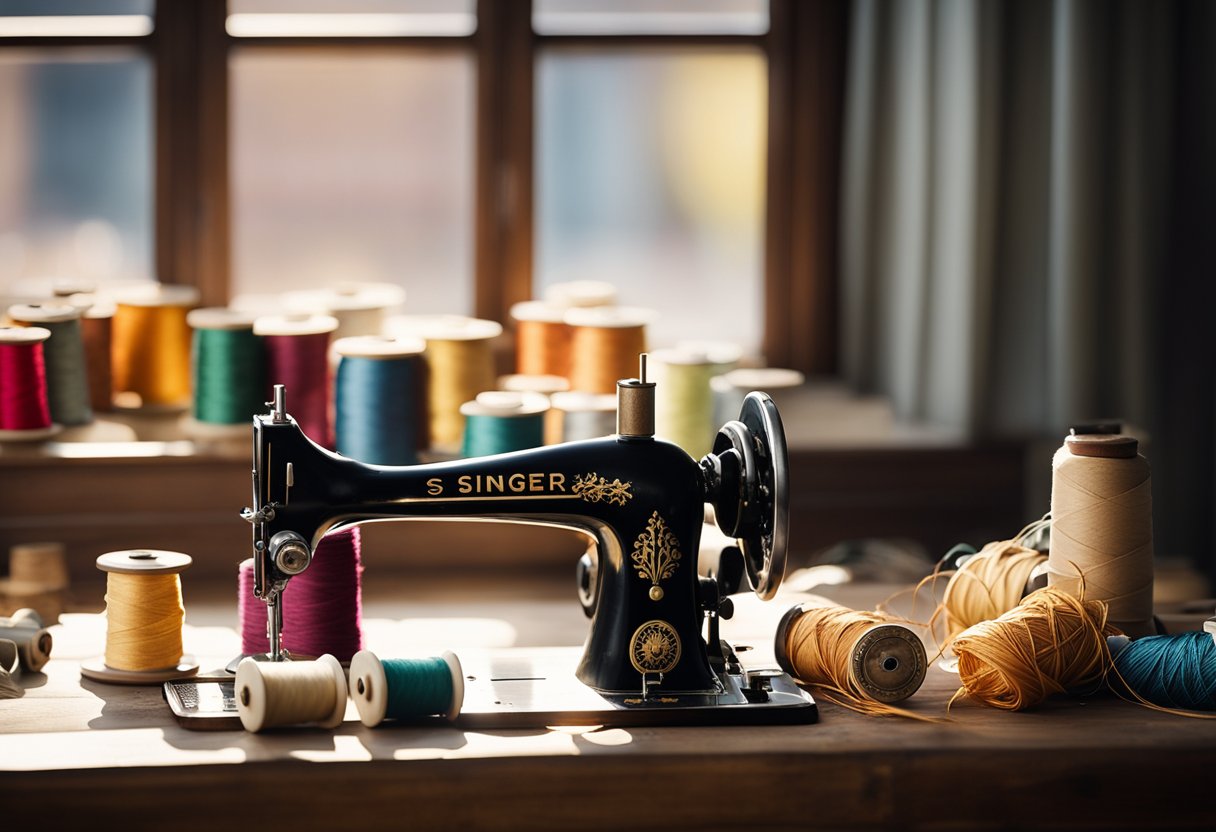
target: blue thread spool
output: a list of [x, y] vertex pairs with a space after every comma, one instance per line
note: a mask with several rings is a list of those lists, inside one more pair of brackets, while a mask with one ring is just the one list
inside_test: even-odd
[[355, 654], [350, 665], [351, 693], [364, 726], [375, 727], [386, 719], [413, 720], [439, 715], [454, 721], [460, 712], [464, 696], [463, 671], [457, 656], [448, 650], [440, 656], [423, 659], [398, 659], [380, 660], [373, 652], [365, 650]]
[[466, 420], [462, 452], [465, 457], [477, 457], [523, 450], [542, 446], [544, 442], [544, 416], [549, 407], [549, 400], [544, 395], [501, 391], [489, 391], [478, 394], [474, 401], [464, 403], [459, 410]]
[[1161, 707], [1191, 710], [1216, 710], [1216, 647], [1210, 634], [1196, 631], [1172, 636], [1150, 636], [1131, 641], [1125, 636], [1110, 636], [1108, 642], [1117, 674], [1111, 679], [1114, 684], [1121, 682], [1133, 693], [1145, 700]]
[[336, 340], [333, 350], [339, 357], [335, 390], [335, 449], [342, 455], [367, 463], [390, 465], [416, 464], [425, 407], [422, 385], [422, 355], [425, 342], [415, 338], [385, 338], [377, 336], [357, 336]]

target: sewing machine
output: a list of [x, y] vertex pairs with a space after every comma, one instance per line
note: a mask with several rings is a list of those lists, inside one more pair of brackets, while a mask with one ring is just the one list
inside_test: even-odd
[[[599, 554], [580, 563], [577, 591], [592, 623], [575, 676], [595, 696], [577, 695], [579, 716], [562, 717], [561, 695], [528, 695], [536, 719], [507, 714], [501, 695], [493, 696], [496, 713], [479, 717], [468, 695], [462, 721], [473, 724], [557, 724], [585, 718], [587, 710], [604, 711], [599, 722], [808, 722], [817, 718], [814, 700], [777, 669], [747, 672], [733, 647], [719, 637], [718, 621], [731, 613], [730, 595], [745, 577], [760, 598], [771, 599], [784, 576], [788, 519], [787, 458], [781, 418], [769, 396], [757, 392], [747, 396], [739, 418], [720, 428], [712, 452], [697, 462], [676, 445], [654, 438], [654, 384], [646, 380], [644, 355], [639, 378], [618, 382], [618, 435], [487, 457], [399, 467], [364, 464], [324, 450], [304, 435], [288, 411], [284, 386], [276, 385], [270, 413], [253, 418], [253, 506], [241, 512], [253, 529], [255, 594], [266, 603], [271, 661], [289, 659], [281, 646], [283, 589], [308, 567], [317, 544], [327, 532], [366, 522], [406, 518], [477, 518], [573, 527], [594, 536]], [[699, 577], [696, 562], [706, 503], [711, 505], [719, 527], [739, 545], [711, 577]]]

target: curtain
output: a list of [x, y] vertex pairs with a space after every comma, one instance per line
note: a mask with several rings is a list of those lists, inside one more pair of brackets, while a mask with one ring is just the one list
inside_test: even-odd
[[[1213, 528], [1214, 416], [1212, 309], [1201, 315], [1178, 299], [1216, 276], [1216, 262], [1191, 213], [1212, 209], [1212, 114], [1216, 17], [1205, 3], [953, 0], [856, 0], [851, 11], [841, 194], [842, 373], [859, 391], [886, 394], [901, 418], [954, 428], [966, 436], [1062, 437], [1076, 421], [1120, 419], [1147, 431], [1166, 468], [1165, 491], [1189, 506], [1194, 517], [1174, 519], [1191, 529], [1173, 542], [1210, 557]], [[1180, 340], [1177, 329], [1191, 325], [1199, 330]], [[1190, 413], [1177, 414], [1182, 396]]]

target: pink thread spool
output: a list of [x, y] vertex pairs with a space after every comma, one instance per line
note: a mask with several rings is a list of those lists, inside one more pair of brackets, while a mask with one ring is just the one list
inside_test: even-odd
[[[326, 535], [317, 546], [311, 565], [304, 572], [290, 580], [283, 594], [283, 648], [295, 657], [314, 657], [328, 653], [347, 663], [363, 646], [361, 615], [361, 578], [362, 574], [360, 533], [358, 526]], [[269, 653], [265, 604], [253, 595], [253, 560], [249, 559], [241, 564], [239, 572], [239, 627], [242, 638], [242, 653], [248, 655]]]
[[267, 365], [267, 381], [271, 388], [278, 383], [286, 386], [289, 412], [306, 435], [316, 443], [328, 448], [333, 448], [330, 414], [330, 370], [328, 356], [331, 335], [339, 324], [334, 317], [325, 315], [261, 316], [254, 321], [254, 334], [264, 337]]

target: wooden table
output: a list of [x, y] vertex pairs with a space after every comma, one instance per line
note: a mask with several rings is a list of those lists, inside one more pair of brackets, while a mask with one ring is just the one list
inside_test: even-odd
[[[639, 728], [468, 731], [446, 726], [368, 729], [358, 723], [353, 705], [337, 731], [298, 729], [265, 734], [193, 732], [177, 726], [157, 688], [132, 688], [81, 681], [77, 664], [102, 650], [105, 627], [97, 616], [76, 615], [56, 626], [54, 656], [42, 675], [25, 676], [26, 697], [0, 702], [0, 800], [6, 829], [251, 827], [355, 829], [736, 829], [1215, 828], [1216, 814], [1208, 785], [1216, 758], [1216, 723], [1156, 713], [1116, 699], [1057, 700], [1031, 713], [1010, 714], [959, 701], [941, 724], [863, 717], [821, 701], [819, 724], [777, 727]], [[384, 655], [442, 647], [468, 650], [533, 645], [579, 645], [587, 629], [570, 587], [482, 577], [474, 583], [367, 588], [364, 616], [368, 646]], [[187, 648], [199, 655], [203, 669], [223, 665], [237, 650], [234, 598], [198, 599], [187, 583]], [[742, 600], [740, 616], [723, 624], [725, 636], [755, 644], [752, 663], [765, 664], [776, 618], [801, 596], [785, 591], [767, 606]], [[920, 713], [943, 716], [958, 679], [933, 666], [921, 691], [906, 703]], [[885, 588], [850, 586], [828, 592], [847, 605], [885, 595]]]

